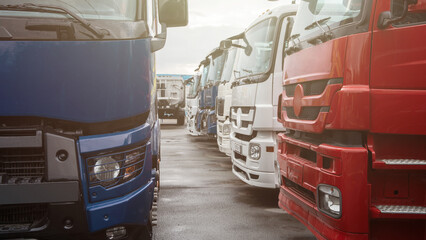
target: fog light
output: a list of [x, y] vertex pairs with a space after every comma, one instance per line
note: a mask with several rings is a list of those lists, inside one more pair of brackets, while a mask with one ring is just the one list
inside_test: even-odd
[[249, 149], [249, 156], [250, 158], [255, 160], [259, 160], [261, 156], [261, 146], [259, 144], [251, 143], [250, 142]]
[[340, 218], [342, 209], [342, 205], [341, 194], [340, 190], [336, 187], [327, 185], [319, 185], [318, 188], [318, 207], [322, 212], [335, 218]]
[[122, 226], [117, 227], [111, 228], [106, 230], [106, 238], [110, 240], [116, 240], [121, 239], [125, 237], [126, 237], [127, 233], [126, 228]]
[[231, 128], [230, 124], [227, 124], [223, 125], [223, 134], [225, 135], [229, 135], [231, 132]]

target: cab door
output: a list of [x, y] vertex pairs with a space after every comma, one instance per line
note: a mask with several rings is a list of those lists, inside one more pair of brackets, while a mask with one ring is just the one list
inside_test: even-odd
[[384, 28], [378, 26], [380, 15], [389, 10], [395, 16], [400, 16], [402, 13], [404, 0], [389, 0], [387, 1], [377, 1], [374, 19], [372, 47], [370, 89], [371, 87], [371, 131], [377, 133], [410, 134], [426, 134], [426, 24], [426, 0], [418, 0], [416, 5], [410, 5], [407, 15], [403, 20], [392, 24]]
[[[276, 48], [275, 60], [273, 86], [272, 90], [273, 92], [272, 96], [279, 96], [282, 91], [283, 68], [284, 64], [284, 60], [285, 54], [284, 55], [285, 44], [287, 40], [291, 34], [291, 30], [294, 22], [294, 14], [281, 18], [278, 44]], [[273, 97], [273, 119], [274, 129], [283, 129], [282, 124], [278, 120], [278, 104], [281, 100], [277, 97]]]

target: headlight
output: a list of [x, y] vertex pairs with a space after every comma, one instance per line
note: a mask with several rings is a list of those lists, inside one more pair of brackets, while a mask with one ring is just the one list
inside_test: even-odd
[[90, 186], [100, 185], [106, 188], [109, 188], [129, 181], [137, 176], [142, 172], [144, 165], [145, 161], [145, 157], [146, 145], [145, 146], [141, 146], [124, 151], [115, 153], [109, 153], [108, 155], [91, 157], [87, 159], [88, 163], [89, 179]]
[[230, 124], [227, 124], [223, 125], [223, 134], [225, 135], [229, 135], [231, 132], [231, 128]]
[[95, 159], [95, 165], [93, 169], [94, 175], [99, 181], [106, 182], [103, 184], [107, 184], [113, 182], [118, 176], [120, 172], [120, 166], [118, 162], [110, 156], [106, 157], [103, 157]]
[[326, 185], [319, 185], [317, 190], [318, 196], [318, 208], [323, 212], [335, 218], [340, 218], [342, 209], [341, 193], [339, 189], [337, 187]]
[[261, 146], [259, 144], [251, 143], [250, 142], [249, 149], [249, 157], [255, 160], [259, 160], [261, 156]]

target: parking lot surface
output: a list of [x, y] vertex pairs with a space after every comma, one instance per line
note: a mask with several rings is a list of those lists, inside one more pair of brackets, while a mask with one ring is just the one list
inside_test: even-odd
[[162, 124], [162, 141], [161, 184], [158, 207], [158, 224], [154, 229], [154, 239], [162, 240], [171, 239], [272, 239], [309, 240], [315, 239], [306, 227], [284, 211], [278, 208], [278, 190], [263, 189], [250, 186], [244, 183], [234, 176], [231, 170], [231, 158], [218, 151], [216, 140], [203, 137], [195, 137], [188, 135], [186, 128], [172, 124]]

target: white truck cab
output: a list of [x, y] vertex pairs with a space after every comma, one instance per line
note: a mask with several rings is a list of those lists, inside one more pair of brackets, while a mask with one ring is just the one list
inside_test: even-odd
[[193, 77], [187, 80], [188, 84], [189, 84], [188, 89], [186, 96], [186, 119], [187, 127], [189, 134], [193, 136], [197, 136], [200, 135], [196, 128], [195, 121], [196, 116], [198, 111], [199, 103], [199, 97], [198, 90], [200, 82], [201, 75], [197, 72]]
[[231, 156], [230, 139], [231, 128], [230, 115], [230, 110], [232, 98], [232, 90], [231, 86], [233, 82], [234, 78], [233, 69], [234, 71], [234, 65], [236, 58], [237, 48], [233, 47], [226, 51], [224, 67], [218, 88], [218, 93], [216, 101], [217, 128], [217, 142], [219, 150], [229, 156]]
[[283, 47], [290, 34], [293, 19], [297, 9], [297, 5], [285, 5], [266, 12], [251, 24], [241, 36], [240, 44], [238, 48], [237, 56], [238, 60], [234, 68], [235, 79], [232, 85], [231, 123], [232, 131], [230, 138], [231, 146], [232, 170], [235, 175], [243, 181], [251, 185], [266, 188], [276, 188], [280, 186], [279, 168], [276, 157], [277, 155], [276, 134], [285, 130], [277, 120], [278, 95], [282, 92], [283, 66]]

